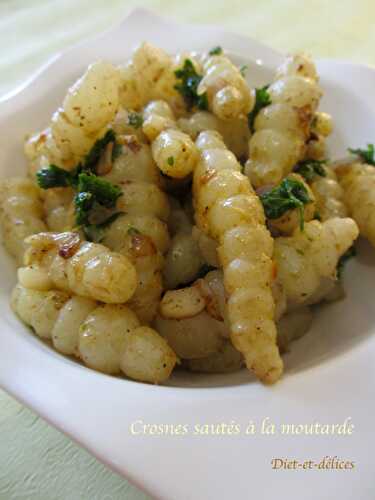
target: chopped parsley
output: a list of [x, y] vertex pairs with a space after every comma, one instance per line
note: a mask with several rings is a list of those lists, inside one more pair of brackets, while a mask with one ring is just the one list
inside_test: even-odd
[[114, 131], [111, 129], [109, 129], [104, 136], [96, 141], [91, 149], [84, 159], [83, 163], [81, 163], [76, 167], [78, 174], [82, 171], [95, 173], [95, 167], [99, 160], [102, 153], [106, 147], [110, 142], [116, 143], [116, 137]]
[[326, 177], [327, 174], [324, 165], [326, 164], [326, 160], [315, 160], [309, 159], [311, 160], [306, 160], [298, 163], [294, 171], [302, 176], [308, 182], [314, 181], [317, 176]]
[[85, 192], [79, 192], [75, 195], [74, 200], [75, 211], [76, 219], [76, 223], [79, 225], [90, 225], [88, 218], [90, 212], [94, 206], [95, 201], [92, 194], [84, 191]]
[[86, 236], [92, 240], [98, 241], [98, 237], [93, 235], [110, 223], [118, 216], [115, 214], [110, 214], [107, 219], [99, 224], [92, 224], [90, 220], [93, 213], [99, 210], [109, 211], [115, 208], [117, 199], [121, 196], [122, 192], [121, 188], [102, 178], [96, 175], [96, 167], [103, 152], [109, 143], [114, 143], [112, 155], [116, 154], [116, 138], [113, 130], [108, 130], [102, 138], [97, 140], [82, 162], [80, 162], [72, 171], [67, 171], [53, 164], [39, 170], [36, 174], [37, 183], [42, 189], [46, 189], [60, 187], [73, 187], [76, 192], [74, 199], [76, 221], [77, 225], [81, 226]]
[[75, 175], [70, 172], [63, 169], [53, 164], [52, 164], [47, 167], [45, 167], [37, 171], [36, 175], [37, 181], [38, 186], [43, 189], [46, 189], [58, 187], [66, 187], [74, 185], [75, 181]]
[[114, 145], [112, 152], [112, 161], [115, 161], [122, 153], [122, 145], [117, 142]]
[[248, 115], [248, 125], [251, 132], [254, 132], [254, 125], [255, 119], [260, 110], [267, 106], [271, 104], [271, 100], [268, 91], [269, 84], [265, 86], [260, 88], [255, 89], [255, 104], [253, 109]]
[[313, 218], [314, 219], [319, 221], [323, 221], [322, 220], [320, 213], [317, 211], [315, 211]]
[[143, 123], [143, 117], [141, 113], [134, 112], [130, 112], [128, 115], [128, 124], [136, 129], [142, 127]]
[[362, 148], [355, 149], [349, 148], [348, 151], [353, 154], [357, 156], [361, 159], [366, 163], [370, 165], [374, 165], [375, 167], [375, 148], [373, 144], [368, 144], [366, 149], [360, 149]]
[[167, 161], [168, 165], [173, 166], [174, 164], [174, 158], [175, 157], [171, 156], [167, 158]]
[[248, 65], [244, 64], [246, 65], [242, 65], [239, 69], [240, 72], [243, 77], [247, 76], [246, 75], [246, 72], [248, 68]]
[[81, 225], [85, 225], [89, 224], [89, 218], [91, 210], [92, 210], [96, 204], [106, 208], [114, 208], [117, 200], [121, 196], [122, 192], [120, 187], [113, 184], [112, 183], [97, 176], [84, 173], [80, 173], [78, 177], [77, 193], [74, 200], [76, 212], [76, 216], [77, 224]]
[[89, 152], [85, 157], [83, 161], [78, 164], [75, 168], [70, 171], [66, 171], [58, 166], [52, 164], [39, 170], [36, 174], [37, 183], [42, 189], [46, 189], [58, 187], [77, 186], [80, 172], [92, 173], [95, 174], [96, 166], [104, 150], [110, 142], [114, 143], [112, 158], [119, 154], [114, 131], [110, 128], [102, 138], [97, 140]]
[[101, 242], [104, 236], [104, 230], [112, 224], [123, 212], [115, 212], [102, 222], [98, 224], [90, 224], [83, 226], [83, 230], [86, 237], [88, 241], [96, 242], [97, 243]]
[[267, 193], [261, 194], [260, 199], [264, 208], [266, 217], [269, 219], [276, 219], [280, 217], [290, 210], [298, 209], [300, 214], [300, 226], [301, 232], [304, 228], [304, 206], [311, 202], [307, 189], [302, 183], [296, 180], [286, 178], [277, 186]]
[[79, 193], [86, 192], [91, 193], [92, 195], [98, 203], [108, 208], [112, 208], [115, 204], [122, 191], [119, 186], [115, 185], [110, 182], [95, 175], [85, 174], [87, 173], [80, 173], [78, 179], [78, 184], [77, 189]]
[[223, 53], [223, 49], [219, 46], [217, 46], [213, 48], [209, 51], [209, 55], [221, 55]]
[[356, 256], [357, 252], [356, 253], [356, 249], [353, 244], [342, 256], [341, 256], [338, 262], [337, 267], [337, 278], [340, 279], [342, 278], [344, 268], [349, 259], [350, 259]]
[[185, 59], [184, 64], [181, 68], [175, 71], [175, 75], [178, 81], [174, 87], [183, 97], [189, 110], [196, 107], [202, 110], [208, 110], [208, 105], [207, 94], [198, 95], [197, 90], [202, 77], [202, 76], [197, 73], [191, 59]]

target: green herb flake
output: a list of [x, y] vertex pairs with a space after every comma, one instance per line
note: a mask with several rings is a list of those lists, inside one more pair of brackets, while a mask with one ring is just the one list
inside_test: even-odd
[[117, 142], [114, 145], [112, 152], [112, 161], [115, 161], [122, 153], [122, 145]]
[[338, 262], [336, 270], [337, 270], [337, 278], [341, 280], [343, 273], [345, 266], [348, 261], [349, 260], [357, 255], [356, 249], [354, 245], [353, 245], [341, 256]]
[[133, 128], [138, 129], [143, 126], [143, 117], [141, 113], [134, 112], [130, 112], [128, 115], [128, 124], [133, 127]]
[[357, 156], [367, 164], [375, 166], [375, 149], [374, 144], [368, 144], [366, 149], [360, 149], [362, 148], [355, 149], [349, 148], [348, 151], [352, 154], [356, 155]]
[[114, 147], [112, 157], [114, 158], [118, 152], [115, 133], [112, 129], [109, 129], [103, 137], [97, 140], [85, 158], [83, 162], [81, 162], [73, 169], [69, 172], [57, 166], [52, 164], [37, 171], [36, 175], [37, 183], [42, 189], [46, 189], [58, 187], [66, 187], [71, 186], [75, 187], [78, 183], [79, 174], [83, 172], [91, 173], [95, 173], [95, 168], [103, 151], [110, 142], [114, 142]]
[[260, 199], [264, 208], [266, 217], [269, 219], [278, 219], [289, 210], [298, 209], [300, 214], [300, 228], [302, 232], [304, 228], [304, 206], [311, 202], [307, 189], [302, 183], [296, 180], [286, 178], [277, 186], [267, 193], [261, 194]]
[[107, 208], [113, 208], [117, 200], [121, 195], [122, 191], [120, 187], [106, 180], [94, 175], [90, 175], [85, 173], [80, 173], [78, 179], [78, 192], [82, 193], [86, 192], [91, 194], [94, 197], [96, 202], [103, 206]]
[[37, 183], [40, 188], [45, 189], [60, 187], [66, 187], [70, 186], [74, 184], [74, 175], [67, 171], [53, 164], [52, 164], [47, 167], [45, 167], [37, 171], [36, 175]]
[[175, 75], [178, 81], [178, 82], [174, 87], [183, 97], [188, 108], [190, 111], [194, 106], [202, 110], [208, 110], [208, 105], [207, 94], [198, 95], [197, 90], [202, 77], [202, 76], [197, 73], [191, 59], [185, 59], [184, 64], [181, 68], [175, 71]]
[[116, 212], [110, 216], [104, 221], [99, 224], [88, 224], [83, 227], [83, 231], [87, 240], [93, 242], [99, 243], [103, 240], [104, 236], [104, 230], [112, 224], [119, 216], [123, 214], [123, 212]]
[[172, 156], [168, 157], [167, 161], [168, 165], [173, 166], [174, 164], [174, 158], [175, 157]]
[[315, 180], [317, 176], [326, 177], [327, 173], [324, 166], [326, 165], [327, 161], [325, 160], [314, 160], [306, 160], [298, 163], [294, 170], [294, 171], [302, 176], [307, 182], [311, 182]]
[[93, 207], [95, 201], [92, 194], [88, 192], [78, 192], [74, 198], [74, 203], [75, 209], [76, 221], [78, 225], [89, 225], [89, 216], [90, 212]]
[[98, 139], [94, 144], [81, 165], [76, 168], [78, 168], [78, 172], [82, 171], [95, 172], [95, 167], [98, 162], [103, 151], [110, 142], [116, 143], [116, 137], [114, 131], [111, 129], [109, 129], [102, 138]]
[[78, 177], [77, 193], [74, 199], [76, 218], [77, 225], [90, 225], [89, 220], [90, 214], [97, 204], [98, 205], [108, 208], [114, 208], [117, 200], [122, 195], [122, 191], [120, 187], [113, 184], [112, 183], [94, 175], [90, 175], [82, 172]]
[[41, 188], [46, 189], [58, 187], [73, 187], [76, 192], [74, 199], [76, 222], [78, 226], [81, 226], [87, 238], [91, 241], [98, 241], [100, 232], [119, 215], [116, 213], [111, 215], [103, 222], [99, 224], [91, 224], [90, 219], [91, 213], [97, 208], [114, 209], [117, 200], [122, 194], [121, 188], [102, 178], [95, 175], [96, 166], [102, 153], [109, 143], [114, 142], [112, 158], [119, 154], [114, 131], [109, 129], [102, 138], [96, 141], [84, 160], [77, 165], [73, 170], [69, 172], [53, 164], [45, 168], [40, 169], [36, 174], [37, 183]]
[[322, 221], [322, 219], [320, 213], [317, 211], [315, 211], [313, 219], [320, 221]]
[[241, 74], [244, 78], [246, 77], [246, 73], [248, 68], [248, 65], [244, 64], [246, 65], [242, 65], [239, 69], [239, 70]]
[[270, 96], [268, 92], [269, 85], [259, 88], [255, 89], [255, 104], [253, 109], [248, 115], [248, 125], [251, 132], [254, 132], [254, 124], [256, 117], [260, 110], [267, 106], [271, 104], [271, 100]]
[[219, 46], [217, 46], [213, 48], [209, 51], [209, 55], [213, 56], [214, 55], [221, 55], [223, 53], [223, 49]]

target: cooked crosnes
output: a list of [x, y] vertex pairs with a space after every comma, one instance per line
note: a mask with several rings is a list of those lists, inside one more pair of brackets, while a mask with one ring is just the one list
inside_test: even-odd
[[0, 191], [1, 223], [4, 246], [16, 258], [19, 280], [12, 293], [11, 305], [15, 313], [39, 336], [63, 354], [76, 357], [92, 369], [145, 382], [164, 383], [175, 368], [208, 373], [226, 373], [247, 367], [263, 383], [274, 384], [283, 374], [282, 354], [290, 348], [290, 342], [306, 333], [320, 302], [336, 300], [343, 295], [342, 271], [345, 261], [354, 254], [354, 243], [360, 233], [375, 245], [375, 190], [374, 147], [351, 150], [350, 158], [330, 162], [325, 143], [333, 128], [331, 116], [318, 108], [323, 93], [313, 61], [305, 53], [287, 57], [269, 82], [258, 88], [253, 87], [251, 69], [238, 68], [222, 48], [216, 47], [203, 54], [188, 52], [172, 56], [148, 43], [142, 43], [124, 65], [117, 66], [105, 61], [94, 62], [69, 90], [46, 129], [26, 137], [27, 177], [3, 179]]

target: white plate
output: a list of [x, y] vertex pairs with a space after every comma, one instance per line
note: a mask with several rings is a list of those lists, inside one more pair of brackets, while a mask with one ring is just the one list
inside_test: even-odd
[[[9, 292], [15, 280], [14, 266], [2, 250], [0, 254], [1, 287], [0, 382], [2, 387], [89, 450], [101, 460], [155, 497], [178, 500], [187, 499], [272, 498], [366, 500], [374, 498], [373, 461], [372, 457], [374, 401], [375, 308], [373, 298], [375, 270], [374, 253], [367, 244], [362, 244], [358, 260], [349, 264], [345, 279], [349, 294], [345, 301], [324, 308], [315, 321], [311, 332], [293, 346], [292, 353], [285, 357], [287, 369], [283, 380], [272, 388], [265, 387], [252, 379], [246, 371], [230, 376], [175, 376], [168, 387], [151, 386], [98, 374], [59, 355], [32, 335], [12, 314], [8, 305]], [[227, 33], [216, 27], [179, 25], [159, 18], [143, 10], [137, 10], [117, 28], [56, 57], [35, 74], [29, 81], [0, 104], [0, 164], [2, 177], [24, 172], [22, 140], [24, 134], [45, 125], [51, 113], [59, 104], [69, 83], [82, 72], [87, 64], [101, 57], [119, 63], [129, 56], [134, 45], [143, 40], [148, 40], [172, 52], [184, 49], [206, 49], [220, 44], [233, 54], [238, 62], [249, 62], [248, 78], [257, 84], [267, 82], [282, 56], [253, 40]], [[375, 71], [366, 67], [338, 61], [320, 61], [318, 67], [325, 94], [321, 108], [333, 114], [336, 126], [330, 147], [333, 155], [343, 154], [347, 145], [358, 146], [375, 140]], [[282, 424], [339, 423], [350, 417], [354, 427], [353, 435], [265, 435], [260, 432], [260, 422], [267, 417], [278, 427]], [[270, 461], [275, 458], [319, 461], [327, 455], [355, 462], [355, 470], [272, 470]], [[137, 421], [135, 432], [140, 431], [140, 420], [146, 424], [184, 424], [189, 427], [187, 435], [132, 435], [130, 428]], [[194, 424], [232, 423], [242, 426], [241, 435], [194, 435]], [[246, 426], [252, 420], [257, 426], [257, 435], [245, 435]]]

